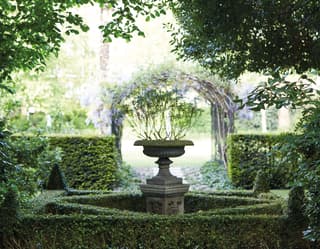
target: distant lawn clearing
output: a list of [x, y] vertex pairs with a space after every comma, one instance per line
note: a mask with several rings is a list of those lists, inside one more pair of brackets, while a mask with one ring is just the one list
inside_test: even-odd
[[[203, 164], [211, 159], [211, 149], [210, 134], [201, 134], [197, 135], [193, 134], [184, 138], [190, 140], [194, 141], [194, 146], [186, 146], [184, 155], [178, 158], [170, 158], [173, 162], [172, 167], [201, 167]], [[131, 166], [135, 168], [150, 167], [157, 167], [154, 162], [158, 159], [148, 157], [143, 154], [143, 150], [141, 146], [133, 146], [135, 140], [139, 140], [131, 133], [126, 129], [125, 129], [122, 142], [122, 153], [124, 161], [131, 165]]]

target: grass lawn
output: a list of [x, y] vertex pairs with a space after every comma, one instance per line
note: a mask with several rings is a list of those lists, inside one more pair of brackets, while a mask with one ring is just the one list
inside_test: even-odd
[[276, 190], [271, 190], [272, 193], [285, 199], [288, 199], [289, 189], [274, 189]]

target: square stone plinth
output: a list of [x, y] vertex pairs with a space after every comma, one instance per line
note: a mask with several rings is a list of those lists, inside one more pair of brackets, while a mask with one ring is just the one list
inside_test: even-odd
[[162, 185], [150, 184], [143, 184], [139, 186], [141, 190], [146, 199], [147, 212], [158, 214], [164, 214], [168, 215], [177, 214], [184, 214], [184, 194], [189, 190], [189, 185], [185, 184]]
[[162, 197], [164, 198], [158, 197], [146, 197], [147, 212], [157, 214], [167, 214], [165, 215], [183, 214], [184, 212], [184, 196], [180, 197]]

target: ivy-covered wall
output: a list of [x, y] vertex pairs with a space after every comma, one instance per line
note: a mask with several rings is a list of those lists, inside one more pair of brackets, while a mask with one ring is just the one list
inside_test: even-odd
[[111, 189], [117, 182], [117, 154], [115, 146], [115, 141], [114, 137], [96, 137], [74, 136], [49, 136], [49, 142], [50, 146], [54, 147], [56, 146], [62, 148], [62, 159], [61, 168], [65, 176], [69, 187], [79, 189]]
[[287, 155], [282, 153], [277, 148], [284, 145], [282, 143], [287, 136], [294, 136], [291, 134], [281, 134], [277, 135], [271, 134], [262, 135], [252, 134], [233, 134], [228, 137], [227, 146], [228, 170], [228, 174], [233, 184], [238, 187], [242, 187], [248, 189], [252, 188], [255, 177], [259, 170], [266, 172], [271, 188], [283, 188], [288, 187], [288, 184], [293, 180], [295, 172], [297, 168], [297, 163], [290, 160], [286, 160]]

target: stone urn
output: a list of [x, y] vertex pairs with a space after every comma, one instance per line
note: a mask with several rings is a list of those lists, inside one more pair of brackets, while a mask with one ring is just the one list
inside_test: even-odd
[[182, 179], [171, 174], [170, 169], [170, 165], [172, 162], [169, 158], [182, 156], [185, 152], [184, 147], [193, 145], [193, 142], [189, 140], [139, 140], [134, 143], [135, 146], [143, 146], [143, 152], [146, 156], [159, 158], [156, 162], [159, 168], [158, 174], [150, 179], [146, 179], [146, 184], [139, 185], [141, 190], [146, 199], [147, 212], [161, 214], [182, 214], [184, 211], [184, 194], [189, 190], [189, 185], [183, 184]]

